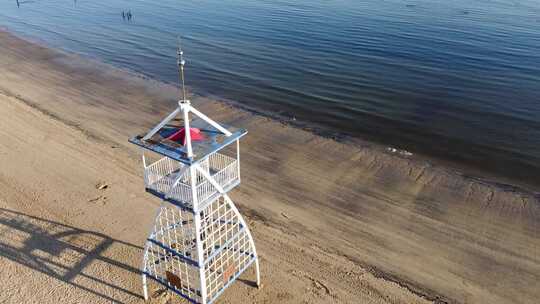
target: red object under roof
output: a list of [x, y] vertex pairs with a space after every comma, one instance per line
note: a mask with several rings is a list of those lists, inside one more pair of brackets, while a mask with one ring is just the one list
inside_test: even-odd
[[[173, 134], [168, 137], [167, 139], [173, 141], [181, 142], [184, 145], [186, 145], [185, 127], [180, 129]], [[200, 141], [204, 140], [204, 137], [199, 128], [190, 128], [190, 132], [191, 140], [192, 142], [196, 141]]]

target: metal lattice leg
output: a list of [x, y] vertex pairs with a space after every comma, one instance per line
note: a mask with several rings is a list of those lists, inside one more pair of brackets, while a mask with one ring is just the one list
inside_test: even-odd
[[192, 212], [168, 203], [164, 202], [161, 207], [155, 221], [154, 228], [147, 241], [143, 270], [145, 275], [163, 285], [172, 291], [194, 303], [203, 303], [200, 277], [199, 264], [197, 260], [197, 246], [195, 220], [194, 216]]
[[148, 301], [148, 293], [147, 278], [146, 274], [143, 273], [142, 275], [143, 289], [144, 300], [147, 301]]
[[224, 197], [227, 202], [231, 207], [237, 215], [241, 224], [245, 227], [245, 231], [248, 237], [255, 260], [256, 272], [256, 284], [259, 289], [261, 287], [260, 272], [259, 265], [259, 261], [255, 246], [254, 241], [249, 228], [245, 221], [232, 201], [227, 194], [224, 194]]
[[256, 265], [257, 283], [260, 287], [260, 279], [258, 259], [253, 240], [246, 223], [229, 197], [225, 194], [217, 198], [204, 209], [195, 214], [191, 211], [183, 209], [168, 203], [163, 204], [156, 218], [154, 230], [149, 236], [146, 248], [143, 269], [143, 287], [147, 298], [146, 278], [151, 278], [192, 302], [206, 304], [211, 303], [252, 264]]
[[201, 230], [201, 218], [200, 214], [195, 214], [195, 229], [196, 231], [198, 260], [199, 270], [198, 268], [199, 274], [199, 278], [201, 289], [201, 300], [202, 304], [207, 304], [207, 295], [206, 278], [204, 268], [199, 265], [203, 265], [205, 257], [204, 256], [204, 236]]

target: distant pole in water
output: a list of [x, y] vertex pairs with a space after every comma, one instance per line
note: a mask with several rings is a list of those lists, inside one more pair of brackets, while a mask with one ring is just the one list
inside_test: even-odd
[[21, 7], [20, 6], [19, 0], [16, 0], [17, 6], [17, 7]]
[[179, 69], [179, 73], [181, 85], [182, 95], [182, 100], [186, 100], [186, 95], [184, 79], [184, 69], [185, 61], [183, 58], [183, 52], [181, 48], [180, 37], [178, 37], [178, 41], [177, 58], [177, 62]]

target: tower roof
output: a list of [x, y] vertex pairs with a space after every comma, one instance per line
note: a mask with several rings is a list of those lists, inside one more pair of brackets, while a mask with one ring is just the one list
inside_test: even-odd
[[[168, 157], [186, 164], [193, 164], [203, 159], [209, 155], [220, 150], [243, 136], [247, 134], [247, 130], [230, 126], [218, 124], [213, 121], [210, 122], [198, 116], [189, 122], [190, 134], [190, 142], [187, 142], [187, 136], [185, 136], [185, 125], [184, 120], [175, 119], [178, 109], [177, 109], [147, 134], [141, 134], [134, 137], [128, 141], [146, 149]], [[188, 144], [191, 144], [193, 157], [188, 157]], [[227, 131], [231, 134], [226, 134], [222, 131]], [[189, 106], [193, 112], [193, 106]], [[199, 132], [194, 131], [198, 128]], [[218, 130], [217, 126], [221, 127]]]

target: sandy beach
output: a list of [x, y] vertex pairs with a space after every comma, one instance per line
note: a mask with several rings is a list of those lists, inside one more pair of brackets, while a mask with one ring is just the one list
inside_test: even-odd
[[[416, 157], [393, 153], [380, 146], [366, 142], [338, 142], [220, 102], [194, 96], [193, 103], [214, 119], [247, 128], [250, 132], [242, 142], [242, 185], [231, 193], [251, 227], [261, 259], [263, 289], [252, 288], [253, 271], [248, 271], [241, 280], [226, 291], [219, 303], [537, 303], [540, 296], [540, 198], [537, 192], [468, 176]], [[145, 240], [160, 200], [144, 192], [139, 151], [127, 142], [129, 137], [149, 128], [173, 108], [178, 94], [175, 87], [75, 55], [62, 52], [23, 40], [5, 31], [0, 32], [0, 250], [0, 303], [143, 303], [139, 269]], [[184, 303], [154, 286], [152, 303]]]

